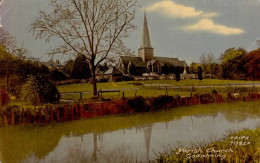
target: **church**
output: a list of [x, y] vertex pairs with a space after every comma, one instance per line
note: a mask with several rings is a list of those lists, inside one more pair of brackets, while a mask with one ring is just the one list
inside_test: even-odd
[[177, 71], [182, 74], [183, 73], [187, 73], [188, 64], [184, 61], [181, 61], [177, 58], [173, 58], [157, 56], [154, 56], [154, 49], [151, 44], [150, 39], [147, 20], [146, 15], [146, 13], [144, 13], [144, 18], [143, 31], [141, 44], [139, 49], [138, 50], [138, 56], [120, 56], [119, 61], [119, 67], [120, 71], [124, 73], [122, 74], [128, 75], [141, 76], [145, 74], [150, 75], [163, 75], [175, 74]]

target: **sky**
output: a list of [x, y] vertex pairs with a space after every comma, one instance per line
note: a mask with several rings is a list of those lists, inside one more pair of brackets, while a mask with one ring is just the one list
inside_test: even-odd
[[[242, 47], [250, 51], [256, 49], [257, 45], [252, 43], [260, 36], [260, 0], [139, 0], [137, 5], [141, 6], [136, 8], [136, 17], [132, 22], [137, 26], [136, 30], [130, 32], [130, 37], [124, 40], [126, 45], [133, 50], [136, 54], [141, 42], [143, 20], [144, 10], [146, 10], [151, 41], [154, 51], [155, 56], [176, 57], [181, 60], [185, 60], [188, 64], [192, 62], [198, 62], [201, 55], [212, 53], [217, 59], [226, 49], [234, 47]], [[52, 48], [59, 44], [58, 42], [47, 43], [43, 40], [35, 40], [30, 32], [28, 32], [30, 24], [37, 16], [40, 10], [48, 10], [49, 0], [0, 0], [0, 25], [15, 37], [18, 43], [28, 49], [32, 57], [42, 57], [43, 60], [48, 60], [48, 56], [44, 55]]]

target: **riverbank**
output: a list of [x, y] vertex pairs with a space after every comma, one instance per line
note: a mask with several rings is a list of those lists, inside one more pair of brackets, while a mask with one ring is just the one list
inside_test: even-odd
[[[69, 160], [72, 162], [93, 162], [95, 155], [99, 162], [128, 162], [148, 162], [147, 157], [147, 152], [150, 160], [156, 158], [155, 154], [159, 151], [165, 151], [165, 147], [177, 148], [181, 144], [187, 146], [191, 143], [195, 143], [199, 140], [208, 140], [213, 136], [219, 139], [226, 135], [226, 130], [240, 130], [243, 128], [254, 128], [257, 123], [260, 116], [260, 101], [255, 101], [251, 102], [222, 103], [203, 105], [197, 105], [151, 112], [91, 118], [57, 123], [18, 125], [6, 126], [0, 128], [0, 149], [5, 149], [0, 152], [2, 156], [0, 159], [3, 163], [34, 162], [65, 162]], [[61, 149], [64, 154], [59, 153]], [[96, 147], [96, 154], [93, 147]]]
[[26, 108], [19, 106], [10, 106], [6, 108], [1, 114], [0, 119], [0, 126], [27, 124], [48, 123], [68, 121], [77, 119], [98, 117], [102, 116], [106, 116], [120, 114], [128, 114], [142, 112], [148, 112], [177, 107], [203, 104], [218, 103], [240, 101], [254, 101], [260, 99], [260, 94], [256, 92], [253, 92], [245, 94], [235, 94], [229, 93], [224, 99], [222, 95], [216, 92], [212, 92], [212, 94], [202, 94], [200, 95], [196, 94], [189, 97], [181, 97], [179, 96], [175, 97], [166, 95], [153, 98], [145, 98], [141, 96], [136, 96], [138, 97], [128, 99], [124, 98], [120, 100], [114, 101], [110, 101], [79, 103], [71, 103], [67, 104], [51, 105], [41, 106], [30, 108]]
[[215, 141], [207, 145], [197, 145], [192, 148], [188, 148], [180, 147], [174, 150], [161, 153], [155, 161], [156, 162], [161, 163], [184, 162], [260, 162], [260, 127], [256, 128], [258, 129], [253, 130], [249, 130], [249, 129], [230, 134], [226, 137], [224, 139]]

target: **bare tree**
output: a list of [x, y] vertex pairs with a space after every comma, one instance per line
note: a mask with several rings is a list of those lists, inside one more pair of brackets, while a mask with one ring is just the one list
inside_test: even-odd
[[52, 53], [56, 53], [65, 54], [72, 53], [76, 55], [85, 55], [89, 64], [91, 69], [93, 88], [93, 95], [97, 95], [97, 90], [95, 74], [95, 70], [100, 63], [110, 58], [116, 57], [119, 53], [120, 48], [123, 47], [122, 39], [128, 36], [129, 29], [134, 29], [135, 26], [131, 23], [135, 15], [136, 0], [63, 0], [51, 0], [50, 6], [54, 9], [49, 13], [41, 11], [39, 16], [31, 25], [31, 30], [36, 38], [44, 38], [48, 41], [53, 38], [62, 40], [63, 44], [57, 48], [53, 49]]
[[23, 45], [20, 47], [17, 46], [17, 43], [15, 38], [5, 30], [4, 29], [0, 27], [0, 44], [4, 46], [6, 51], [17, 56], [18, 58], [23, 59], [24, 57], [24, 55], [28, 54], [28, 52], [24, 47], [23, 49]]
[[16, 46], [16, 41], [14, 37], [12, 36], [6, 31], [2, 28], [0, 28], [0, 44], [3, 45], [8, 52], [13, 53], [14, 50], [15, 52]]

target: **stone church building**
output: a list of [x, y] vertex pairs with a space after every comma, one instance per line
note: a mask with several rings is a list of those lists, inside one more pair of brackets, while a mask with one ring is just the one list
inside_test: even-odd
[[141, 45], [139, 49], [138, 50], [138, 56], [120, 56], [119, 61], [119, 69], [126, 75], [131, 75], [140, 76], [144, 74], [146, 74], [150, 75], [155, 74], [162, 75], [175, 74], [177, 70], [180, 73], [185, 73], [188, 71], [185, 69], [189, 67], [185, 61], [181, 61], [180, 62], [178, 58], [174, 58], [164, 57], [154, 56], [154, 49], [151, 44], [150, 39], [147, 20], [145, 12], [144, 17], [143, 31]]

